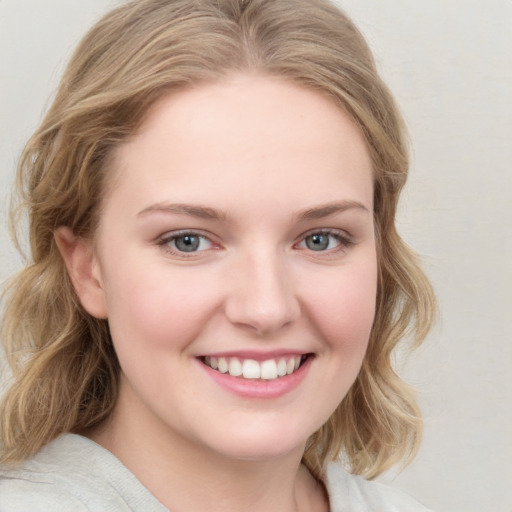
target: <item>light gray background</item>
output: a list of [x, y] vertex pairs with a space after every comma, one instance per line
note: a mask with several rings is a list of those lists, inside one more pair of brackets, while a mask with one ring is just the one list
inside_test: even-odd
[[[512, 94], [512, 2], [508, 0], [385, 0], [338, 0], [355, 19], [373, 47], [381, 70], [401, 105], [412, 136], [414, 148], [411, 178], [402, 203], [399, 225], [404, 238], [424, 256], [425, 267], [434, 284], [440, 304], [441, 319], [425, 346], [414, 355], [404, 370], [410, 380], [422, 391], [421, 401], [426, 421], [425, 441], [417, 460], [397, 477], [390, 473], [385, 477], [439, 512], [512, 512], [512, 282]], [[0, 217], [0, 280], [19, 267], [19, 260], [12, 249], [5, 227], [6, 203], [16, 161], [23, 144], [40, 119], [71, 50], [92, 21], [117, 2], [113, 0], [0, 0]]]

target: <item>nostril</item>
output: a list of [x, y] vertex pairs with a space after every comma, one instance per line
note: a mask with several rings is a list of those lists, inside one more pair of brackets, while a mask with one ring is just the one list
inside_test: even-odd
[[261, 336], [273, 333], [289, 326], [299, 317], [299, 310], [298, 305], [292, 304], [279, 304], [275, 301], [270, 301], [262, 306], [253, 299], [246, 302], [240, 302], [236, 303], [233, 299], [226, 309], [226, 315], [231, 323], [240, 326], [244, 326], [254, 332]]

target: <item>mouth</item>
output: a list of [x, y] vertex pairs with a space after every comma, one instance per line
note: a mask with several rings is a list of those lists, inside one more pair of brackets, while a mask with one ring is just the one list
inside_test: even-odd
[[254, 359], [237, 357], [225, 357], [203, 356], [199, 358], [201, 362], [210, 368], [222, 374], [227, 374], [242, 379], [272, 381], [293, 374], [309, 359], [313, 357], [313, 354], [309, 354], [285, 356], [258, 361]]

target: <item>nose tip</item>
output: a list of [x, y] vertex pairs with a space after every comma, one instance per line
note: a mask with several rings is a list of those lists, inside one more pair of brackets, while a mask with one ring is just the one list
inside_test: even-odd
[[226, 307], [226, 315], [231, 323], [247, 328], [260, 335], [274, 333], [294, 322], [300, 316], [300, 306], [291, 280], [285, 271], [277, 265], [264, 264], [261, 262], [246, 271], [243, 276], [231, 275], [234, 282], [233, 290], [227, 300]]
[[233, 324], [247, 327], [259, 335], [264, 335], [273, 333], [292, 323], [297, 315], [295, 315], [291, 308], [276, 307], [275, 304], [268, 302], [267, 304], [255, 305], [250, 305], [246, 304], [238, 307], [236, 311], [234, 307], [229, 308], [228, 316]]

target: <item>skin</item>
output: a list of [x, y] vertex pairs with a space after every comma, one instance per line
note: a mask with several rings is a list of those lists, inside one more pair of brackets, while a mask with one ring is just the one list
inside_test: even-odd
[[[362, 136], [347, 114], [328, 97], [273, 77], [237, 75], [216, 83], [194, 87], [168, 95], [154, 105], [138, 132], [117, 149], [110, 188], [104, 200], [99, 227], [92, 242], [78, 239], [65, 227], [55, 235], [81, 302], [90, 315], [108, 319], [122, 371], [119, 401], [109, 422], [89, 436], [115, 454], [163, 504], [172, 510], [328, 511], [324, 490], [300, 463], [307, 438], [325, 422], [349, 390], [361, 367], [374, 317], [377, 280], [377, 264], [373, 217], [372, 163]], [[270, 398], [243, 397], [217, 384], [199, 357], [227, 353], [249, 352], [263, 357], [276, 351], [309, 354], [307, 370], [297, 386], [282, 395]], [[198, 250], [186, 253], [180, 251], [183, 231], [202, 236]], [[313, 234], [320, 234], [329, 245], [311, 248]]]

